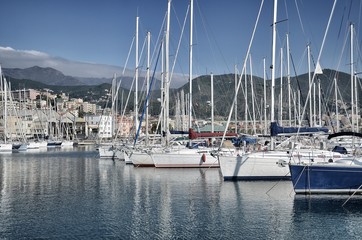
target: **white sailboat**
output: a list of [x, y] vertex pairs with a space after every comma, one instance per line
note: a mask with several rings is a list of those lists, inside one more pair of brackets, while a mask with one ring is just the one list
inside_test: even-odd
[[[119, 135], [121, 132], [121, 127], [123, 118], [125, 114], [125, 109], [124, 109], [120, 120], [121, 124], [116, 127], [118, 112], [117, 102], [119, 91], [121, 85], [122, 79], [117, 83], [117, 77], [115, 73], [113, 77], [111, 92], [112, 94], [112, 115], [111, 113], [112, 119], [112, 128], [115, 129], [114, 136], [111, 143], [103, 143], [99, 145], [98, 152], [100, 158], [109, 158], [122, 160], [126, 160], [130, 161], [126, 155], [130, 152], [130, 149], [125, 145], [119, 142]], [[131, 51], [133, 45], [133, 41], [132, 41], [126, 61], [121, 76], [124, 76], [127, 67], [128, 61], [128, 57]], [[133, 81], [131, 88], [133, 87]], [[130, 96], [131, 91], [128, 95]], [[127, 100], [128, 103], [128, 97]]]
[[219, 162], [214, 158], [210, 156], [210, 149], [189, 149], [182, 146], [178, 149], [168, 149], [163, 151], [159, 153], [155, 152], [150, 154], [155, 164], [155, 167], [175, 168], [194, 168], [194, 167], [198, 168], [203, 167], [208, 168], [215, 167], [219, 168]]
[[2, 98], [3, 106], [3, 139], [4, 137], [3, 142], [0, 143], [0, 152], [12, 152], [12, 144], [7, 142], [7, 100], [8, 102], [7, 84], [6, 80], [2, 73], [1, 64], [0, 66], [0, 84], [2, 85], [1, 87], [3, 99]]
[[[247, 153], [248, 154], [243, 153], [239, 154], [237, 152], [231, 156], [227, 156], [219, 154], [220, 168], [223, 176], [225, 180], [248, 179], [258, 180], [290, 178], [289, 170], [284, 162], [286, 163], [289, 159], [289, 154], [285, 151], [274, 151], [273, 147], [274, 143], [273, 137], [271, 143], [272, 148], [271, 151]], [[271, 122], [274, 122], [274, 100], [275, 78], [275, 60], [276, 44], [277, 0], [274, 0], [273, 29], [272, 59], [272, 72], [271, 103]], [[246, 64], [250, 51], [256, 27], [258, 23], [260, 12], [263, 4], [261, 4], [254, 30], [244, 62], [242, 73], [240, 77], [242, 76], [246, 68]], [[228, 122], [229, 124], [232, 110], [231, 109]], [[240, 86], [241, 79], [240, 79], [239, 84]]]
[[100, 145], [98, 148], [98, 153], [100, 158], [105, 159], [120, 159], [121, 156], [119, 151], [115, 150], [113, 146], [107, 145]]
[[[126, 156], [124, 156], [126, 161], [126, 158], [130, 160], [134, 166], [139, 167], [153, 167], [154, 165], [153, 161], [149, 154], [147, 153], [148, 149], [143, 147], [135, 147], [136, 145], [136, 141], [132, 150], [130, 154]], [[138, 125], [138, 72], [139, 68], [138, 43], [139, 18], [137, 15], [136, 20], [136, 32], [135, 36], [136, 42], [135, 51], [136, 57], [135, 56], [136, 61], [135, 68], [135, 116], [135, 121], [134, 125], [136, 130], [139, 126]]]
[[[208, 154], [213, 150], [210, 148], [205, 148], [197, 149], [187, 148], [183, 145], [176, 146], [170, 146], [169, 143], [168, 118], [168, 97], [166, 94], [165, 115], [166, 121], [165, 128], [166, 134], [166, 148], [155, 151], [150, 151], [149, 153], [154, 163], [155, 167], [179, 168], [182, 167], [186, 168], [191, 167], [201, 168], [203, 167], [207, 168], [212, 167], [219, 167], [219, 162]], [[189, 50], [189, 95], [189, 128], [193, 127], [192, 126], [192, 75], [193, 74], [192, 70], [193, 64], [192, 65], [193, 49], [193, 0], [190, 0], [190, 27]], [[168, 27], [166, 33], [166, 74], [166, 82], [169, 82], [168, 56], [168, 52], [169, 14], [168, 17]], [[170, 1], [169, 2], [169, 10], [170, 8]]]
[[26, 148], [30, 149], [34, 149], [45, 148], [47, 147], [47, 142], [45, 141], [29, 141], [28, 143], [28, 147]]
[[[274, 150], [273, 138], [272, 136], [271, 150], [241, 154], [232, 157], [226, 156], [219, 156], [221, 172], [225, 180], [269, 180], [290, 179], [291, 175], [288, 167], [288, 163], [293, 162], [309, 161], [316, 162], [333, 162], [346, 156], [340, 153], [327, 150], [317, 149], [316, 146], [310, 145], [310, 146], [299, 143], [293, 138], [288, 139], [287, 143], [293, 143], [292, 147], [287, 147], [285, 148], [281, 145], [278, 146], [278, 150]], [[276, 28], [277, 0], [274, 0], [273, 40], [272, 63], [272, 89], [271, 96], [271, 122], [273, 127], [274, 119], [274, 99], [275, 77], [275, 46]], [[316, 128], [302, 128], [298, 127], [296, 132], [299, 134], [304, 131], [314, 132], [322, 130], [325, 132], [329, 129]], [[310, 89], [308, 95], [310, 97]], [[289, 130], [293, 130], [290, 126]], [[319, 56], [318, 58], [317, 64], [319, 61]], [[309, 83], [310, 87], [312, 82]]]

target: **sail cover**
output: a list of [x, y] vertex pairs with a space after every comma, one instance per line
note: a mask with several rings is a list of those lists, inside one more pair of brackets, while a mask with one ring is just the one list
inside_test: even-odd
[[328, 133], [328, 128], [318, 127], [284, 127], [278, 126], [277, 122], [272, 122], [271, 125], [271, 136], [276, 136], [279, 134], [291, 134], [296, 133], [300, 134], [305, 133], [312, 133], [321, 132]]

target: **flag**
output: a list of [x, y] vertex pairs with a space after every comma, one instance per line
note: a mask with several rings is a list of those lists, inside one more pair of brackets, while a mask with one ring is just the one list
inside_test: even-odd
[[323, 74], [322, 68], [321, 67], [318, 61], [315, 69], [315, 73], [318, 74]]

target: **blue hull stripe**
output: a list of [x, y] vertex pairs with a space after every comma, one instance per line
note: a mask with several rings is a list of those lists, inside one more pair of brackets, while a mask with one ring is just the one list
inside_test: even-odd
[[362, 166], [342, 166], [330, 165], [326, 164], [325, 166], [317, 165], [296, 165], [292, 164], [289, 165], [293, 186], [296, 193], [338, 193], [351, 194], [361, 187], [362, 183]]

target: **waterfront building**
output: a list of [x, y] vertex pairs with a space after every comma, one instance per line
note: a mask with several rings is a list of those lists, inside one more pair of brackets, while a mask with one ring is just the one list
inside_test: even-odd
[[113, 123], [113, 117], [110, 115], [87, 115], [86, 117], [85, 115], [85, 120], [87, 123], [88, 129], [86, 129], [87, 135], [91, 136], [92, 135], [96, 135], [99, 137], [97, 138], [106, 139], [111, 139], [113, 136], [113, 127], [112, 129]]
[[80, 110], [85, 113], [96, 114], [96, 110], [97, 108], [96, 104], [94, 104], [87, 102], [83, 102], [80, 106]]

